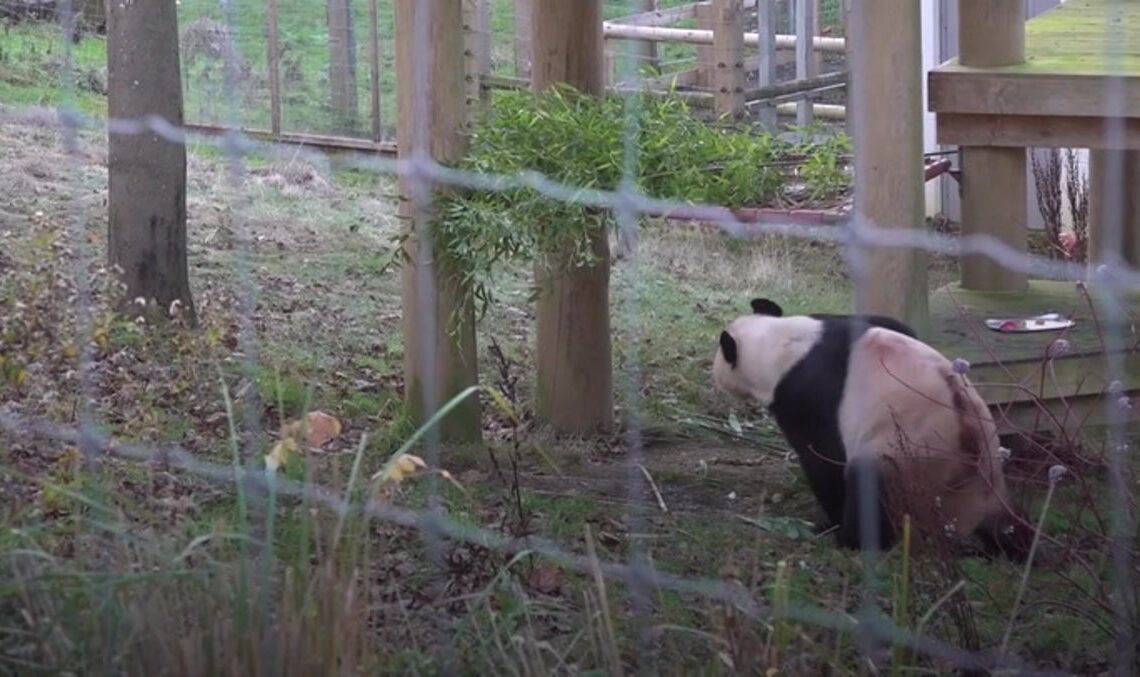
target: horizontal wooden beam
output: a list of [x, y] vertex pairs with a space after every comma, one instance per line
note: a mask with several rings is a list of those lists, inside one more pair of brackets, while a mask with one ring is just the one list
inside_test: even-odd
[[1111, 106], [1129, 116], [1140, 117], [1140, 77], [1055, 73], [1019, 70], [1024, 67], [982, 69], [961, 67], [952, 61], [931, 71], [928, 76], [929, 94], [929, 111], [943, 113], [1104, 117]]
[[[281, 132], [277, 134], [267, 129], [249, 128], [240, 130], [241, 134], [258, 140], [285, 144], [310, 146], [324, 150], [344, 150], [378, 153], [384, 155], [396, 155], [396, 141], [378, 141], [362, 138], [291, 132]], [[202, 123], [187, 123], [183, 126], [189, 130], [211, 135], [221, 135], [230, 131], [231, 127]]]
[[[713, 44], [713, 31], [706, 29], [688, 29], [654, 26], [638, 26], [606, 22], [602, 25], [604, 38], [609, 40], [618, 39], [650, 40], [658, 42], [709, 45]], [[846, 38], [814, 36], [813, 41], [813, 50], [827, 52], [846, 53]], [[794, 49], [796, 44], [796, 36], [787, 34], [777, 34], [775, 48], [780, 49]], [[744, 45], [749, 46], [759, 46], [759, 34], [754, 32], [746, 32], [744, 36]]]
[[847, 84], [849, 77], [849, 71], [843, 70], [822, 75], [749, 89], [745, 91], [745, 97], [748, 101], [773, 99], [793, 94], [809, 93], [814, 90]]
[[937, 142], [945, 145], [1011, 147], [1032, 148], [1082, 148], [1140, 150], [1140, 118], [1127, 118], [1123, 120], [1123, 129], [1118, 131], [1108, 126], [1108, 119], [1100, 117], [963, 114], [939, 113], [936, 118]]

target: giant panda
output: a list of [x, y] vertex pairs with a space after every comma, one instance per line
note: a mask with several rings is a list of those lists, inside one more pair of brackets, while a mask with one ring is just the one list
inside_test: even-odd
[[[798, 458], [812, 492], [836, 530], [840, 547], [887, 550], [897, 541], [904, 509], [921, 534], [956, 537], [977, 536], [986, 554], [1024, 561], [1033, 531], [1008, 498], [996, 428], [985, 404], [970, 382], [941, 353], [917, 339], [911, 327], [891, 318], [873, 315], [815, 315], [785, 316], [779, 304], [767, 299], [753, 299], [752, 313], [737, 318], [721, 332], [711, 374], [718, 390], [765, 405]], [[858, 519], [867, 506], [879, 514], [868, 521]], [[871, 497], [861, 509], [860, 496]]]

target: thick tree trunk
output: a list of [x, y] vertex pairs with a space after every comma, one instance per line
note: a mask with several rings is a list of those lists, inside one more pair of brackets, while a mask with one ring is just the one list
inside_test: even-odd
[[[186, 154], [184, 144], [170, 141], [149, 130], [138, 133], [109, 133], [109, 261], [122, 270], [128, 304], [140, 297], [156, 305], [163, 316], [178, 302], [181, 316], [195, 321], [188, 273], [186, 219]], [[184, 124], [175, 0], [150, 0], [146, 2], [108, 3], [108, 75], [109, 113], [112, 118], [140, 118], [157, 115], [175, 127]]]
[[[597, 265], [566, 270], [538, 270], [536, 276], [542, 292], [537, 305], [537, 414], [560, 433], [591, 434], [613, 428], [613, 386], [609, 294], [610, 260], [608, 233], [599, 227], [591, 244]], [[601, 0], [533, 0], [532, 87], [537, 91], [562, 81], [584, 92], [599, 95], [604, 91], [604, 65]]]
[[337, 118], [338, 132], [349, 133], [355, 131], [357, 115], [356, 45], [353, 21], [353, 11], [352, 0], [327, 0], [327, 20], [329, 39], [329, 75], [331, 107]]

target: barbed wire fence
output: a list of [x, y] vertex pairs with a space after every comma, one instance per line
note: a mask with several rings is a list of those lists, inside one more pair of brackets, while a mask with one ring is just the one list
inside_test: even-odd
[[[445, 167], [424, 154], [396, 160], [365, 153], [345, 153], [340, 166], [409, 180], [414, 201], [429, 202], [434, 187], [447, 186], [496, 191], [525, 187], [552, 199], [614, 211], [622, 238], [637, 243], [640, 216], [679, 212], [713, 225], [730, 237], [755, 238], [770, 235], [836, 243], [844, 247], [856, 287], [869, 275], [865, 254], [870, 248], [902, 248], [955, 256], [979, 254], [1009, 269], [1037, 277], [1097, 287], [1100, 312], [1106, 327], [1105, 382], [1120, 383], [1126, 370], [1121, 355], [1128, 344], [1127, 294], [1140, 289], [1140, 275], [1108, 244], [1103, 250], [1103, 263], [1090, 270], [1086, 265], [1024, 253], [990, 236], [952, 236], [917, 230], [886, 229], [853, 216], [837, 226], [812, 226], [781, 218], [741, 219], [727, 208], [652, 198], [638, 189], [636, 178], [636, 100], [629, 99], [624, 178], [617, 191], [589, 190], [558, 183], [536, 172], [494, 176]], [[243, 408], [247, 467], [207, 462], [178, 447], [139, 446], [117, 442], [103, 433], [85, 405], [73, 426], [21, 417], [0, 403], [0, 428], [13, 439], [38, 437], [74, 444], [93, 460], [104, 454], [134, 462], [160, 462], [219, 484], [232, 483], [257, 496], [310, 496], [337, 516], [361, 513], [374, 520], [418, 530], [437, 563], [445, 540], [473, 543], [507, 554], [535, 553], [578, 573], [599, 575], [630, 586], [637, 616], [651, 613], [649, 591], [659, 587], [727, 603], [754, 620], [771, 620], [767, 607], [739, 583], [681, 576], [657, 570], [634, 539], [629, 562], [606, 562], [573, 553], [553, 541], [537, 537], [514, 538], [450, 518], [437, 509], [437, 490], [433, 483], [427, 511], [416, 511], [378, 502], [350, 503], [328, 487], [270, 476], [253, 466], [264, 431], [255, 403]], [[50, 121], [58, 126], [68, 156], [75, 155], [81, 131], [103, 131], [116, 134], [154, 134], [173, 143], [211, 145], [224, 153], [234, 194], [240, 196], [248, 157], [305, 158], [322, 165], [322, 152], [250, 138], [239, 131], [243, 107], [236, 52], [225, 49], [224, 118], [231, 130], [219, 135], [176, 126], [161, 118], [113, 119], [83, 114], [74, 107], [71, 48], [64, 57], [65, 102], [54, 112], [23, 106], [0, 107], [0, 123], [15, 124]], [[872, 607], [853, 617], [796, 602], [787, 609], [787, 618], [844, 632], [865, 633], [879, 640], [898, 643], [963, 669], [1010, 668], [1022, 674], [1053, 674], [994, 651], [969, 651], [899, 627]], [[642, 376], [637, 331], [643, 321], [634, 293], [616, 303], [630, 319], [634, 334], [621, 337], [630, 344], [623, 387], [631, 407], [626, 420], [626, 484], [631, 531], [638, 528], [649, 487], [639, 469], [645, 455], [639, 409]], [[1128, 510], [1116, 510], [1113, 517], [1112, 552], [1117, 605], [1117, 656], [1121, 668], [1131, 664], [1135, 640], [1127, 593], [1135, 587], [1132, 545], [1135, 529]], [[82, 203], [76, 198], [69, 235], [77, 248], [75, 311], [78, 317], [82, 400], [90, 400], [91, 291], [86, 273], [93, 258], [82, 224]], [[249, 235], [238, 211], [239, 350], [250, 374], [258, 365], [257, 333], [253, 320], [257, 294]], [[1124, 396], [1104, 398], [1109, 430], [1112, 487], [1118, 507], [1132, 504], [1127, 466], [1131, 452], [1126, 429], [1130, 404]], [[1126, 188], [1121, 167], [1110, 164], [1106, 178], [1103, 242], [1120, 243], [1125, 219], [1119, 211]], [[430, 44], [427, 21], [418, 22], [417, 78], [426, 78]], [[430, 424], [422, 439], [428, 464], [438, 467], [442, 444]], [[426, 273], [421, 279], [420, 318], [433, 323], [435, 315], [427, 307], [433, 281]], [[60, 31], [67, 46], [74, 18], [70, 0], [63, 0]], [[233, 2], [222, 2], [224, 28], [230, 36], [239, 35]], [[444, 406], [440, 392], [431, 391], [436, 379], [426, 378], [429, 412]], [[1105, 92], [1109, 107], [1126, 110], [1121, 87]], [[1119, 56], [1129, 36], [1119, 35], [1105, 50]], [[637, 58], [628, 60], [620, 79], [635, 79]], [[635, 245], [628, 263], [636, 278], [639, 261]], [[1113, 132], [1123, 139], [1123, 116], [1114, 117]], [[639, 637], [639, 651], [649, 653], [648, 634]], [[425, 373], [431, 372], [431, 351], [423, 350]], [[429, 232], [422, 230], [419, 241], [430, 244]], [[419, 101], [416, 110], [426, 116], [426, 102]], [[422, 335], [434, 336], [434, 327], [425, 327]]]

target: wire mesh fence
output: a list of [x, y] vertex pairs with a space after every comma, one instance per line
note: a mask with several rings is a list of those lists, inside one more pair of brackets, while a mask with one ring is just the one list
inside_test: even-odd
[[[1134, 665], [1137, 622], [1128, 372], [1135, 341], [1129, 302], [1140, 276], [1113, 244], [1101, 244], [1096, 264], [1026, 251], [988, 235], [887, 228], [857, 217], [820, 225], [650, 194], [639, 175], [643, 98], [621, 97], [620, 180], [614, 189], [569, 184], [528, 168], [498, 174], [443, 164], [421, 154], [395, 158], [345, 149], [334, 156], [233, 131], [242, 127], [392, 142], [396, 138], [395, 21], [392, 2], [222, 2], [181, 2], [178, 11], [186, 126], [155, 117], [109, 119], [84, 97], [80, 75], [94, 63], [87, 44], [71, 42], [74, 10], [66, 1], [52, 31], [59, 49], [58, 96], [47, 109], [23, 101], [0, 106], [14, 183], [1, 210], [3, 293], [0, 425], [5, 497], [5, 669], [306, 673], [324, 670], [466, 672], [474, 665], [516, 673], [720, 670], [1009, 669], [1019, 674], [1127, 671]], [[654, 465], [662, 417], [696, 429], [713, 419], [704, 384], [683, 393], [677, 363], [690, 360], [705, 377], [715, 337], [661, 356], [661, 337], [689, 332], [686, 315], [704, 314], [695, 335], [727, 323], [753, 292], [746, 284], [771, 284], [812, 313], [815, 293], [832, 300], [867, 284], [871, 249], [915, 249], [945, 264], [970, 253], [1033, 278], [1068, 283], [1103, 346], [1094, 358], [1106, 387], [1082, 393], [1108, 422], [1104, 436], [1058, 423], [1053, 440], [1032, 439], [1011, 452], [1039, 530], [1045, 572], [924, 555], [841, 557], [826, 537], [797, 535], [803, 521], [779, 514], [786, 503], [756, 497], [754, 474], [708, 479], [723, 438], [697, 438], [677, 465]], [[582, 501], [566, 482], [521, 484], [518, 465], [526, 456], [558, 477], [579, 451], [525, 428], [532, 339], [526, 270], [501, 273], [505, 294], [480, 330], [480, 384], [450, 398], [426, 378], [427, 410], [445, 413], [471, 397], [485, 403], [484, 427], [494, 435], [487, 468], [440, 441], [438, 427], [396, 418], [394, 364], [404, 359], [402, 314], [415, 305], [421, 336], [437, 336], [431, 230], [419, 219], [418, 296], [399, 298], [390, 243], [407, 226], [397, 213], [399, 178], [410, 202], [429, 207], [438, 187], [498, 194], [524, 189], [559, 204], [612, 214], [620, 254], [612, 291], [621, 430], [591, 482], [611, 487]], [[105, 134], [163, 139], [188, 148], [192, 274], [201, 327], [187, 334], [117, 318], [105, 305], [118, 289], [103, 262]], [[272, 368], [288, 360], [315, 366], [342, 396], [325, 399], [361, 409], [331, 454], [318, 453], [300, 474], [265, 472], [267, 458], [285, 466], [286, 410], [304, 420], [315, 394]], [[462, 3], [467, 64], [492, 78], [527, 77], [532, 46], [519, 39], [515, 2]], [[666, 45], [658, 53], [609, 40], [611, 82], [635, 84], [683, 72], [692, 92], [717, 94], [706, 71], [717, 59], [704, 45]], [[1122, 156], [1101, 174], [1100, 243], [1124, 243], [1131, 181]], [[723, 434], [788, 467], [788, 445], [764, 429], [764, 413], [739, 409], [719, 425]], [[412, 24], [415, 79], [427, 83], [438, 46], [426, 11]], [[806, 289], [784, 281], [825, 246], [845, 272]], [[1056, 381], [1064, 346], [1043, 338], [1040, 379]], [[412, 497], [374, 492], [422, 469], [428, 471]], [[796, 34], [795, 2], [775, 3], [775, 32]], [[1107, 110], [1134, 116], [1121, 83], [1103, 93]], [[647, 11], [641, 2], [606, 2], [607, 21]], [[679, 296], [673, 274], [689, 284], [720, 274], [712, 289]], [[803, 480], [782, 470], [763, 491], [781, 494]], [[418, 346], [424, 374], [440, 368], [435, 346]], [[1126, 63], [1130, 35], [1121, 33], [1104, 50]], [[823, 2], [819, 25], [837, 27], [839, 3]], [[782, 67], [811, 78], [806, 49]], [[717, 230], [699, 234], [660, 215], [682, 216]], [[428, 116], [427, 87], [419, 87], [413, 116]], [[1117, 147], [1127, 147], [1125, 122], [1116, 122]], [[62, 165], [35, 156], [55, 146]], [[675, 26], [698, 29], [704, 19], [693, 15]], [[742, 529], [721, 531], [709, 522], [730, 520]], [[339, 354], [363, 350], [396, 362]], [[733, 261], [733, 245], [757, 252]], [[750, 515], [733, 502], [750, 493]], [[1047, 387], [1030, 393], [1041, 406]], [[663, 74], [643, 72], [652, 59]]]

